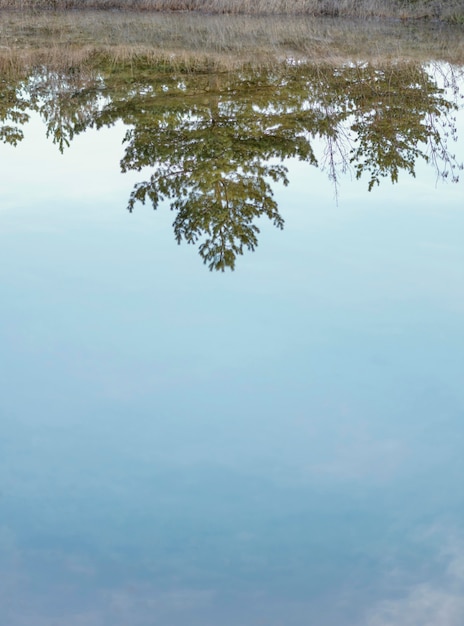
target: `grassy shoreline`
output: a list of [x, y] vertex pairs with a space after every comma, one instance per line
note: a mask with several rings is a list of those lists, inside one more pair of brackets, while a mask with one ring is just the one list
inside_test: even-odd
[[9, 74], [40, 65], [55, 69], [75, 67], [92, 69], [102, 64], [132, 63], [167, 69], [171, 68], [186, 71], [226, 71], [248, 66], [260, 67], [312, 62], [336, 65], [347, 63], [444, 62], [464, 66], [464, 38], [461, 28], [441, 22], [428, 22], [284, 16], [224, 16], [193, 13], [146, 13], [111, 11], [60, 11], [56, 12], [2, 12], [0, 22], [0, 71]]
[[446, 21], [464, 25], [464, 0], [290, 0], [0, 0], [0, 11], [5, 10], [23, 11], [28, 10], [38, 11], [45, 10], [116, 10], [148, 12], [179, 12], [242, 15], [303, 15], [316, 17], [379, 18], [409, 20], [421, 19]]

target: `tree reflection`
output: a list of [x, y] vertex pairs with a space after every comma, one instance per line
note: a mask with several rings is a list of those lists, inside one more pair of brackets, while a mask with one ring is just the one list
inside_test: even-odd
[[177, 241], [200, 242], [199, 253], [211, 269], [234, 268], [236, 256], [242, 254], [244, 249], [255, 250], [259, 229], [255, 221], [261, 216], [267, 216], [277, 228], [283, 228], [283, 221], [273, 196], [271, 182], [288, 183], [286, 166], [275, 161], [295, 156], [311, 163], [316, 162], [309, 142], [295, 132], [296, 121], [278, 112], [272, 112], [259, 106], [259, 99], [249, 95], [225, 99], [216, 93], [218, 84], [212, 92], [206, 91], [199, 101], [187, 102], [173, 115], [170, 99], [161, 104], [157, 103], [126, 135], [126, 151], [121, 163], [123, 171], [149, 166], [154, 169], [150, 179], [135, 186], [129, 201], [129, 210], [133, 209], [136, 202], [150, 200], [155, 209], [163, 199], [168, 199], [176, 217], [173, 225]]
[[24, 132], [23, 127], [29, 120], [30, 116], [29, 112], [32, 107], [32, 104], [27, 92], [24, 91], [23, 86], [26, 79], [25, 75], [16, 75], [14, 76], [0, 76], [0, 141], [15, 146], [24, 138]]
[[[22, 135], [17, 126], [25, 120], [27, 104], [38, 111], [47, 125], [47, 132], [63, 151], [75, 135], [90, 127], [110, 126], [120, 120], [127, 125], [121, 170], [150, 171], [148, 178], [135, 185], [127, 205], [131, 212], [138, 202], [150, 202], [155, 210], [164, 200], [176, 214], [173, 225], [176, 240], [198, 244], [201, 257], [211, 270], [234, 269], [237, 256], [256, 248], [258, 241], [258, 219], [264, 215], [279, 229], [284, 222], [272, 192], [275, 183], [288, 184], [286, 160], [292, 157], [326, 170], [337, 190], [342, 173], [351, 169], [357, 179], [367, 175], [369, 191], [385, 178], [397, 183], [401, 171], [414, 176], [418, 159], [432, 163], [438, 175], [457, 181], [461, 167], [449, 149], [448, 142], [457, 138], [454, 114], [459, 96], [454, 73], [444, 77], [417, 64], [391, 64], [381, 67], [365, 64], [338, 67], [305, 64], [221, 74], [155, 71], [141, 62], [139, 67], [103, 63], [94, 74], [78, 72], [47, 72], [42, 68], [20, 84], [3, 85], [0, 100], [1, 140], [17, 144]], [[446, 95], [443, 87], [452, 85], [452, 98]]]
[[[455, 105], [444, 97], [443, 90], [438, 88], [431, 76], [420, 67], [410, 65], [406, 68], [394, 66], [380, 72], [369, 67], [357, 68], [361, 81], [346, 93], [352, 95], [354, 121], [351, 125], [351, 129], [355, 134], [356, 140], [351, 152], [350, 162], [354, 165], [357, 179], [367, 172], [369, 179], [369, 191], [375, 185], [379, 185], [381, 178], [389, 178], [393, 182], [397, 182], [401, 169], [414, 176], [416, 161], [421, 158], [429, 162], [431, 154], [436, 154], [440, 146], [445, 149], [442, 153], [442, 159], [435, 159], [434, 163], [438, 175], [443, 175], [450, 166], [457, 173], [459, 166], [443, 142], [444, 135], [439, 120], [444, 120], [446, 125], [454, 127], [450, 114]], [[370, 86], [360, 93], [358, 85]]]

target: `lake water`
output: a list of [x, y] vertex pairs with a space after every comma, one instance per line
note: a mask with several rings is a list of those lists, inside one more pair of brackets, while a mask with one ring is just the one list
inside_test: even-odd
[[0, 222], [0, 617], [7, 626], [459, 626], [464, 622], [464, 423], [464, 197], [460, 166], [464, 160], [463, 69], [442, 65], [303, 67], [215, 75], [105, 70], [99, 76], [39, 71], [20, 80], [2, 83]]

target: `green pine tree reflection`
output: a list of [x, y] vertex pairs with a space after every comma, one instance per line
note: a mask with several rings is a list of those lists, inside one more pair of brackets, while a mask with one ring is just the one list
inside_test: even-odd
[[269, 110], [267, 95], [263, 106], [262, 100], [249, 94], [224, 98], [219, 91], [218, 80], [201, 95], [191, 98], [180, 93], [176, 99], [180, 101], [173, 115], [172, 98], [165, 98], [163, 103], [156, 102], [147, 115], [143, 115], [126, 135], [126, 153], [121, 162], [123, 171], [149, 166], [154, 169], [150, 179], [135, 186], [129, 201], [129, 210], [133, 209], [136, 201], [150, 201], [155, 209], [161, 200], [168, 199], [176, 215], [173, 226], [177, 241], [198, 242], [200, 255], [210, 269], [234, 268], [237, 255], [241, 255], [245, 249], [254, 250], [258, 242], [259, 229], [255, 221], [264, 215], [278, 228], [283, 228], [283, 221], [273, 195], [272, 182], [287, 184], [287, 170], [281, 161], [290, 157], [296, 157], [315, 164], [311, 144], [298, 131], [294, 111], [289, 114]]
[[20, 74], [13, 76], [0, 76], [0, 141], [15, 146], [24, 139], [24, 134], [23, 126], [30, 120], [30, 110], [32, 106], [28, 93], [24, 91], [23, 87], [26, 76]]
[[[460, 166], [448, 146], [455, 138], [455, 112], [459, 95], [452, 67], [446, 77], [416, 64], [360, 65], [291, 65], [260, 69], [249, 69], [231, 73], [158, 71], [142, 60], [128, 65], [101, 62], [93, 72], [49, 72], [42, 68], [16, 84], [1, 83], [0, 95], [0, 140], [16, 143], [22, 138], [20, 125], [25, 119], [27, 106], [37, 109], [46, 123], [47, 133], [62, 151], [77, 134], [92, 126], [99, 128], [121, 121], [127, 126], [121, 168], [124, 173], [130, 170], [149, 172], [148, 177], [135, 185], [127, 205], [132, 212], [138, 202], [151, 204], [156, 210], [163, 201], [176, 213], [173, 225], [176, 240], [197, 244], [203, 261], [212, 270], [234, 269], [237, 256], [258, 246], [258, 219], [265, 216], [279, 229], [285, 224], [273, 195], [275, 183], [288, 184], [286, 160], [295, 158], [326, 170], [337, 190], [342, 172], [352, 169], [357, 179], [367, 176], [369, 191], [386, 179], [396, 182], [402, 171], [414, 176], [418, 159], [432, 163], [438, 175], [458, 181]], [[445, 84], [454, 86], [453, 100], [443, 92]]]
[[[255, 250], [258, 235], [257, 218], [265, 215], [280, 229], [284, 223], [272, 194], [271, 182], [288, 182], [284, 161], [291, 156], [318, 166], [313, 147], [315, 137], [325, 142], [326, 167], [332, 180], [337, 183], [341, 170], [353, 165], [357, 178], [367, 173], [369, 191], [385, 177], [396, 183], [401, 169], [413, 175], [418, 158], [429, 160], [443, 144], [443, 133], [439, 127], [440, 119], [450, 124], [449, 115], [455, 105], [446, 99], [431, 75], [418, 65], [391, 65], [384, 69], [365, 65], [338, 68], [317, 66], [289, 67], [284, 71], [251, 71], [239, 74], [199, 76], [179, 75], [161, 76], [149, 83], [134, 81], [129, 102], [125, 90], [120, 99], [113, 96], [99, 119], [99, 124], [110, 124], [120, 118], [131, 127], [125, 138], [126, 148], [121, 164], [123, 171], [151, 167], [153, 172], [149, 179], [134, 186], [128, 205], [131, 212], [137, 201], [150, 201], [155, 209], [166, 198], [177, 215], [173, 225], [177, 242], [198, 243], [200, 255], [211, 269], [234, 268], [236, 257], [246, 249]], [[445, 168], [458, 169], [446, 148], [441, 154]]]

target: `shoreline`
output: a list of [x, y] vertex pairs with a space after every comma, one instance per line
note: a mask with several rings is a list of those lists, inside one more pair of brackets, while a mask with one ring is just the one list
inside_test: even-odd
[[288, 63], [320, 63], [333, 65], [366, 62], [381, 63], [442, 61], [460, 65], [464, 64], [464, 36], [459, 26], [437, 21], [402, 21], [390, 19], [326, 18], [283, 16], [206, 15], [195, 12], [141, 12], [127, 11], [67, 10], [63, 11], [21, 12], [16, 11], [2, 12], [0, 22], [0, 70], [7, 72], [42, 64], [51, 67], [94, 67], [100, 64], [140, 63], [162, 68], [182, 68], [186, 71], [198, 71], [204, 68], [227, 71], [246, 66], [284, 66]]

